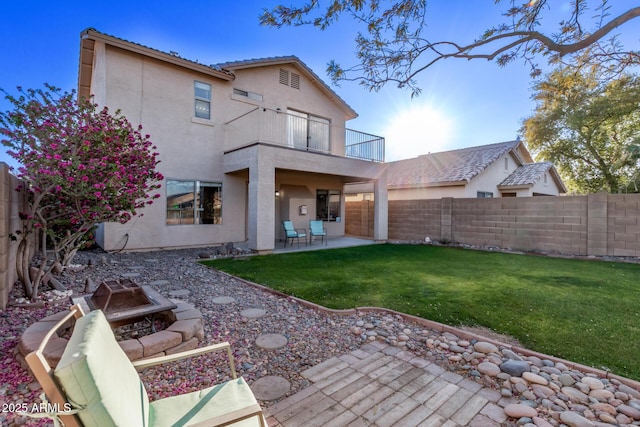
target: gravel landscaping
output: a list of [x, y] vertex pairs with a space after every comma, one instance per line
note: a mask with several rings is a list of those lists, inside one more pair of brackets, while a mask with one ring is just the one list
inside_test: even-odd
[[[379, 340], [415, 354], [500, 392], [503, 397], [502, 405], [513, 423], [536, 425], [640, 425], [640, 391], [614, 378], [608, 379], [561, 362], [531, 355], [526, 356], [482, 340], [434, 330], [395, 314], [379, 311], [337, 314], [315, 309], [290, 298], [256, 287], [223, 273], [208, 269], [196, 263], [204, 249], [188, 249], [157, 252], [109, 254], [101, 252], [81, 252], [73, 261], [79, 267], [63, 274], [60, 280], [75, 296], [83, 295], [88, 277], [95, 283], [126, 277], [141, 285], [149, 285], [165, 296], [172, 295], [195, 306], [202, 313], [205, 331], [204, 343], [231, 342], [238, 371], [249, 383], [268, 376], [283, 377], [291, 386], [283, 398], [298, 392], [310, 383], [299, 374], [305, 369], [357, 349], [366, 342]], [[20, 363], [15, 351], [19, 338], [26, 327], [46, 316], [68, 308], [70, 292], [44, 292], [43, 302], [22, 307], [18, 305], [21, 289], [16, 287], [10, 299], [11, 306], [0, 314], [0, 347], [2, 351], [0, 373], [0, 402], [16, 405], [39, 403], [40, 389]], [[218, 358], [184, 362], [144, 371], [143, 378], [152, 399], [201, 388], [226, 379], [228, 372]], [[32, 419], [5, 411], [0, 414], [0, 425], [53, 425], [49, 421]], [[279, 334], [287, 338], [283, 348], [271, 350], [255, 343], [264, 334]]]

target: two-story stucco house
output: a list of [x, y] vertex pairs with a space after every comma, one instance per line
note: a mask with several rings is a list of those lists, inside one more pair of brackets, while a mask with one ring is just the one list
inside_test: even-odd
[[281, 220], [292, 220], [296, 227], [308, 228], [308, 220], [322, 219], [330, 236], [344, 236], [344, 185], [351, 182], [371, 182], [376, 196], [375, 240], [387, 239], [387, 191], [383, 138], [346, 129], [345, 122], [356, 117], [357, 113], [297, 57], [280, 57], [207, 65], [89, 29], [82, 32], [78, 96], [92, 97], [97, 104], [121, 110], [133, 124], [141, 123], [158, 148], [160, 164], [157, 169], [165, 176], [159, 201], [144, 209], [143, 214], [126, 224], [104, 223], [97, 229], [97, 241], [105, 250], [138, 250], [213, 245], [228, 242], [248, 242], [249, 248], [261, 252], [270, 252], [282, 235]]

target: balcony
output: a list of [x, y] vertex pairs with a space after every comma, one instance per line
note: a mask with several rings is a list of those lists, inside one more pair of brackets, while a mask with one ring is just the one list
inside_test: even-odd
[[256, 143], [266, 143], [304, 151], [314, 152], [375, 162], [384, 162], [385, 138], [332, 125], [329, 120], [300, 113], [289, 113], [258, 107], [242, 115], [225, 123], [226, 139], [225, 152]]

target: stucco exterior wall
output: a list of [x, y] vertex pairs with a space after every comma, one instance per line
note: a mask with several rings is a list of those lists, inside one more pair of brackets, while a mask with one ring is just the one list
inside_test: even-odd
[[557, 186], [554, 181], [549, 171], [546, 171], [544, 177], [537, 181], [531, 189], [531, 195], [537, 194], [550, 195], [559, 195], [559, 191]]
[[463, 197], [468, 197], [466, 189], [463, 185], [459, 185], [455, 186], [429, 187], [395, 189], [388, 189], [388, 197], [390, 201], [412, 200], [435, 199], [439, 199], [445, 197], [454, 197], [458, 198]]
[[[97, 56], [93, 66], [97, 68], [94, 73], [96, 88], [103, 88], [104, 92], [97, 99], [102, 100], [111, 110], [120, 109], [133, 125], [142, 124], [144, 133], [150, 134], [159, 154], [158, 170], [165, 176], [163, 186], [158, 192], [161, 196], [154, 204], [143, 209], [142, 214], [126, 224], [106, 223], [98, 231], [98, 240], [106, 250], [140, 250], [144, 249], [210, 245], [231, 241], [242, 241], [246, 239], [244, 207], [246, 203], [246, 179], [224, 175], [222, 164], [224, 144], [224, 134], [222, 128], [228, 112], [221, 101], [229, 98], [230, 89], [223, 81], [207, 76], [188, 72], [178, 67], [112, 47], [96, 42], [96, 51], [105, 53], [105, 57]], [[213, 225], [166, 225], [166, 179], [193, 180], [222, 183], [223, 206], [222, 211], [223, 223]], [[211, 120], [194, 118], [194, 84], [195, 80], [212, 84]]]
[[476, 198], [478, 192], [488, 192], [492, 193], [494, 198], [502, 196], [497, 186], [512, 173], [516, 170], [518, 166], [512, 156], [508, 154], [502, 157], [491, 164], [477, 176], [471, 180], [466, 187], [465, 193], [467, 198]]

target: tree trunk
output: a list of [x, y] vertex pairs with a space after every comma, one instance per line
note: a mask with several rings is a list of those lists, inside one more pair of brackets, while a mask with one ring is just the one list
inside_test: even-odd
[[30, 253], [30, 243], [27, 237], [23, 235], [22, 239], [19, 244], [16, 256], [16, 267], [18, 278], [23, 285], [26, 295], [30, 300], [33, 296], [33, 286], [30, 275], [30, 267], [29, 263]]

